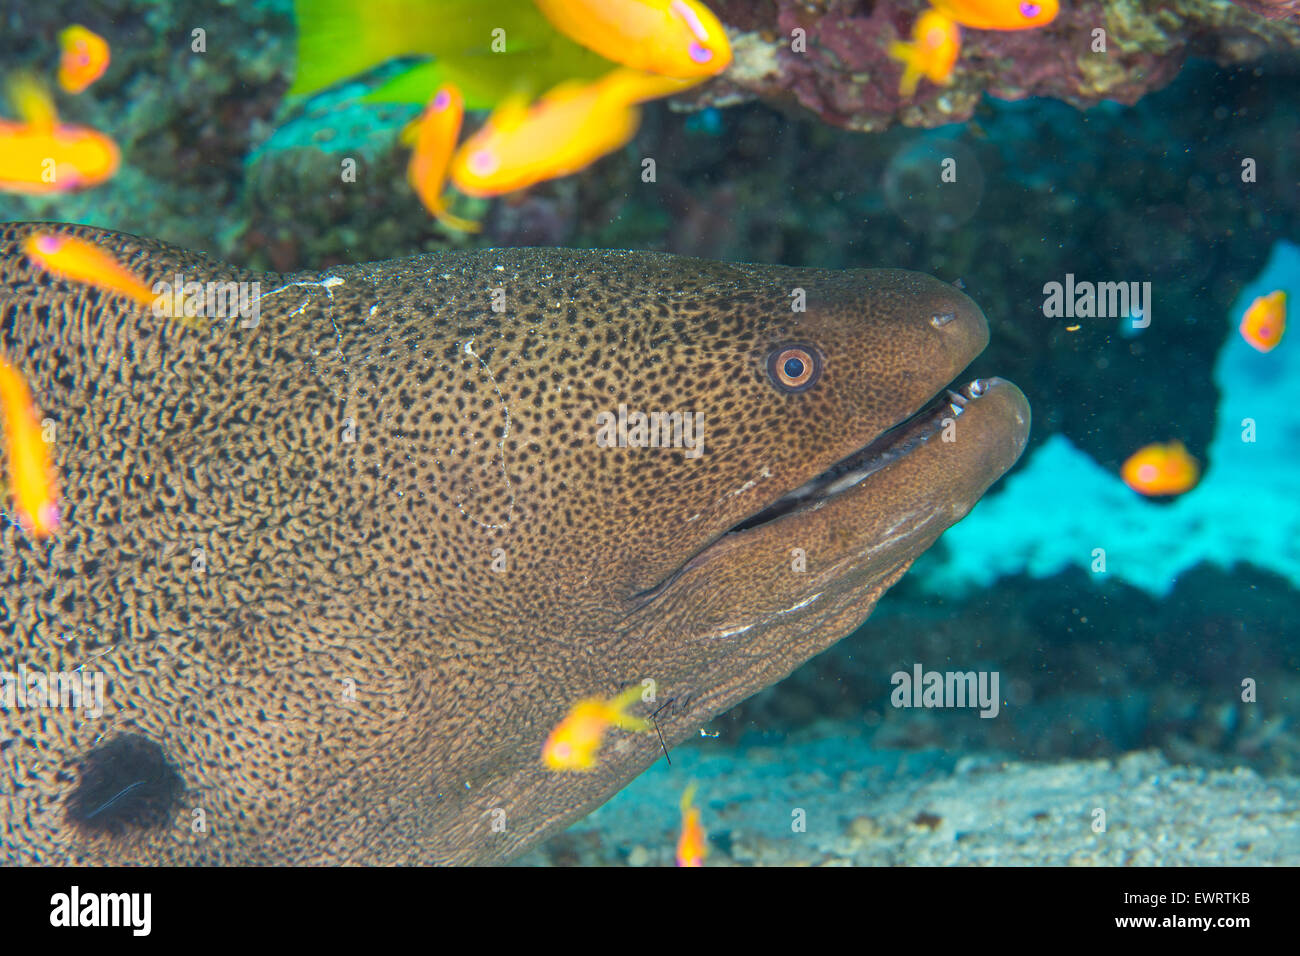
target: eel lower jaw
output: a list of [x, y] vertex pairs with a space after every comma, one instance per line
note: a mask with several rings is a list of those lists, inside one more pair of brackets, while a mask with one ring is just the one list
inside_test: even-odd
[[859, 450], [730, 529], [727, 534], [741, 533], [794, 513], [814, 510], [829, 500], [847, 491], [872, 475], [920, 447], [942, 432], [947, 423], [960, 417], [971, 403], [977, 402], [1001, 379], [975, 379], [965, 385], [945, 390], [915, 414], [888, 430]]

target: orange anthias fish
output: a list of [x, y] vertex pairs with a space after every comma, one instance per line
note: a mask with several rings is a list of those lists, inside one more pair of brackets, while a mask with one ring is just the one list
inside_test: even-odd
[[889, 55], [903, 63], [905, 68], [900, 83], [900, 94], [909, 97], [913, 95], [923, 75], [936, 84], [943, 85], [949, 81], [961, 47], [960, 27], [948, 17], [933, 10], [927, 10], [919, 16], [914, 27], [912, 42], [895, 41], [889, 48]]
[[559, 771], [583, 771], [592, 769], [596, 764], [596, 756], [606, 733], [612, 725], [626, 730], [647, 732], [653, 729], [649, 721], [628, 714], [626, 709], [641, 698], [642, 690], [641, 686], [634, 686], [610, 699], [586, 698], [576, 703], [562, 721], [553, 730], [542, 748], [542, 759], [548, 768]]
[[3, 411], [8, 457], [8, 476], [16, 511], [22, 526], [37, 539], [47, 537], [59, 528], [60, 520], [57, 485], [49, 448], [43, 438], [40, 421], [27, 385], [20, 373], [4, 360], [0, 358], [0, 407]]
[[59, 37], [62, 52], [58, 74], [58, 81], [61, 88], [68, 93], [79, 94], [101, 77], [109, 65], [111, 56], [108, 43], [101, 37], [81, 25], [73, 25], [60, 32]]
[[700, 80], [683, 80], [620, 67], [593, 83], [568, 82], [558, 85], [530, 108], [519, 96], [505, 101], [491, 115], [485, 125], [463, 144], [451, 162], [451, 179], [461, 191], [475, 197], [491, 197], [520, 189], [538, 182], [576, 172], [602, 156], [626, 144], [635, 133], [641, 115], [636, 103], [689, 88]]
[[449, 83], [439, 88], [421, 115], [403, 133], [403, 141], [414, 145], [407, 172], [408, 181], [425, 206], [438, 220], [451, 228], [474, 233], [481, 228], [478, 223], [455, 216], [447, 210], [443, 193], [452, 156], [455, 151], [464, 113], [464, 100], [458, 88]]
[[719, 20], [708, 8], [695, 0], [535, 0], [537, 7], [556, 29], [581, 45], [613, 61], [635, 69], [677, 77], [709, 77], [722, 72], [731, 63], [732, 54], [728, 39]]
[[1148, 496], [1168, 496], [1182, 494], [1196, 485], [1200, 474], [1200, 465], [1187, 451], [1182, 443], [1175, 440], [1166, 444], [1154, 443], [1143, 447], [1126, 460], [1121, 469], [1121, 476], [1125, 483], [1135, 491]]
[[976, 29], [993, 30], [1019, 30], [1044, 26], [1055, 19], [1059, 11], [1059, 0], [1041, 0], [1037, 2], [1026, 2], [1022, 0], [931, 0], [933, 8], [964, 26]]
[[1277, 290], [1267, 295], [1257, 297], [1244, 312], [1239, 328], [1240, 333], [1245, 341], [1258, 351], [1267, 353], [1278, 345], [1285, 331], [1286, 325], [1286, 291]]
[[119, 152], [114, 142], [102, 133], [86, 127], [60, 124], [49, 93], [34, 80], [21, 76], [10, 81], [9, 98], [19, 120], [0, 120], [0, 190], [34, 195], [69, 191], [96, 185], [112, 177], [119, 166]]
[[692, 804], [697, 786], [693, 783], [686, 788], [681, 799], [682, 825], [676, 853], [676, 862], [679, 867], [702, 867], [708, 852], [708, 840], [700, 822], [700, 810]]
[[[52, 233], [32, 233], [24, 242], [24, 252], [35, 265], [65, 279], [94, 286], [107, 291], [125, 296], [143, 307], [168, 316], [172, 315], [173, 311], [166, 296], [159, 296], [139, 277], [131, 272], [110, 254], [91, 242], [77, 237]], [[184, 322], [193, 323], [197, 321], [177, 316]]]

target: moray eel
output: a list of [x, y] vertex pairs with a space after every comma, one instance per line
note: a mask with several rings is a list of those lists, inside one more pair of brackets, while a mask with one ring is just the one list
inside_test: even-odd
[[[1018, 459], [1030, 425], [1022, 393], [998, 378], [947, 387], [987, 343], [987, 320], [965, 293], [928, 276], [896, 270], [837, 271], [718, 263], [655, 253], [521, 249], [442, 253], [296, 275], [254, 274], [151, 240], [78, 226], [0, 225], [0, 351], [21, 369], [54, 430], [65, 526], [39, 543], [8, 521], [1, 531], [0, 668], [13, 674], [102, 674], [102, 709], [11, 704], [2, 710], [0, 818], [4, 861], [115, 864], [481, 863], [508, 860], [602, 803], [663, 754], [657, 734], [614, 733], [591, 772], [553, 773], [539, 759], [542, 742], [575, 701], [643, 683], [669, 747], [849, 633], [924, 549]], [[254, 311], [183, 326], [115, 295], [36, 271], [20, 250], [34, 228], [61, 230], [95, 241], [148, 282], [243, 282]], [[700, 443], [691, 449], [670, 430], [659, 447], [597, 441], [621, 405], [632, 411], [691, 412]]]

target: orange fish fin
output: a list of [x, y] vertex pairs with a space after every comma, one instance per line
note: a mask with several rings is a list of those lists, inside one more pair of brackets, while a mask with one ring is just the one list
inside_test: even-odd
[[11, 110], [25, 123], [36, 130], [44, 131], [53, 130], [59, 121], [53, 99], [46, 86], [30, 73], [20, 72], [11, 77], [8, 82], [6, 91]]
[[504, 131], [517, 128], [523, 123], [529, 112], [529, 99], [526, 94], [518, 93], [504, 98], [496, 107], [490, 115], [488, 122], [497, 129]]
[[695, 781], [691, 781], [685, 789], [680, 800], [680, 809], [685, 814], [692, 806], [697, 789], [697, 785]]
[[449, 228], [462, 232], [475, 233], [481, 231], [482, 227], [481, 223], [454, 215], [447, 210], [441, 200], [438, 209], [431, 210], [438, 221]]
[[643, 688], [638, 684], [628, 688], [607, 703], [610, 722], [614, 725], [626, 730], [645, 732], [651, 730], [653, 725], [647, 720], [626, 713], [627, 709], [642, 698]]
[[630, 104], [643, 102], [676, 94], [698, 85], [706, 80], [705, 76], [682, 79], [621, 66], [596, 82], [602, 92], [621, 102]]
[[413, 145], [418, 138], [421, 122], [425, 118], [422, 112], [403, 126], [399, 133], [399, 142], [403, 145], [409, 147]]
[[888, 54], [893, 58], [901, 62], [904, 66], [904, 71], [900, 80], [899, 90], [901, 95], [908, 97], [913, 96], [918, 86], [923, 72], [919, 66], [915, 44], [901, 41], [895, 41], [889, 47]]

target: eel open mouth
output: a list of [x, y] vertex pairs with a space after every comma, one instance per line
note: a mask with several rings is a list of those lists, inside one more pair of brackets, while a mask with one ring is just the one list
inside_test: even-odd
[[745, 531], [797, 511], [806, 511], [858, 484], [863, 480], [927, 442], [942, 431], [946, 421], [958, 418], [970, 403], [977, 401], [1002, 379], [975, 379], [963, 386], [946, 389], [913, 415], [889, 429], [868, 444], [762, 510], [731, 528], [728, 533]]
[[[928, 458], [908, 480], [936, 491], [932, 498], [944, 520], [926, 524], [930, 535], [910, 556], [924, 550], [942, 528], [959, 519], [993, 482], [1015, 463], [1028, 440], [1029, 406], [1018, 389], [1006, 380], [993, 376], [945, 389], [914, 413], [792, 491], [786, 493], [707, 542], [700, 550], [656, 585], [631, 597], [632, 609], [642, 608], [676, 586], [680, 580], [721, 554], [732, 554], [749, 535], [761, 536], [780, 521], [811, 519], [817, 511], [859, 499], [834, 521], [844, 520], [846, 533], [861, 539], [890, 533], [897, 517], [887, 512], [900, 506], [895, 499], [883, 512], [860, 495], [864, 483], [876, 481], [886, 471]], [[965, 437], [951, 448], [951, 456], [934, 457], [927, 450], [945, 431], [946, 423], [971, 415], [971, 425], [962, 425]], [[810, 526], [794, 530], [809, 532]]]

